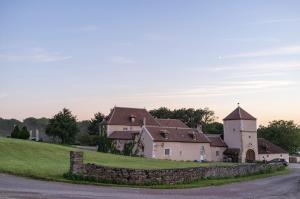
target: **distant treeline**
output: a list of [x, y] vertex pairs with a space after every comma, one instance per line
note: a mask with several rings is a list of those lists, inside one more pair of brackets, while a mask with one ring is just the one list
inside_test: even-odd
[[[21, 128], [24, 126], [26, 126], [29, 132], [31, 130], [34, 136], [37, 129], [38, 130], [41, 141], [50, 141], [50, 138], [45, 134], [46, 128], [49, 122], [49, 118], [38, 118], [30, 117], [28, 118], [27, 118], [22, 121], [20, 121], [16, 119], [6, 119], [0, 118], [0, 136], [6, 137], [11, 136], [11, 134], [15, 126], [17, 125]], [[87, 120], [83, 120], [85, 121], [78, 121], [77, 123], [80, 131], [78, 135], [79, 136], [85, 133], [87, 133], [87, 129], [89, 125], [89, 121]]]

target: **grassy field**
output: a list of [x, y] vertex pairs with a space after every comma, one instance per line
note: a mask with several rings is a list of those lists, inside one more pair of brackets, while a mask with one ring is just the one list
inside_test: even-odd
[[[4, 172], [19, 175], [39, 178], [57, 180], [63, 180], [62, 174], [69, 170], [69, 152], [72, 150], [79, 150], [74, 148], [66, 146], [28, 141], [5, 138], [0, 138], [0, 172]], [[162, 168], [180, 168], [202, 166], [214, 166], [216, 163], [207, 163], [185, 162], [162, 160], [157, 160], [146, 158], [132, 157], [88, 151], [84, 151], [84, 162], [94, 163], [106, 166], [116, 167], [137, 168], [147, 168], [151, 169]], [[225, 166], [229, 163], [217, 163], [219, 165]]]

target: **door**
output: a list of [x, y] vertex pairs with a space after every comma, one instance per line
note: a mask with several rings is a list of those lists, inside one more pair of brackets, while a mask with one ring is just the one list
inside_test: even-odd
[[246, 153], [246, 162], [254, 162], [255, 160], [255, 152], [251, 149], [249, 149]]

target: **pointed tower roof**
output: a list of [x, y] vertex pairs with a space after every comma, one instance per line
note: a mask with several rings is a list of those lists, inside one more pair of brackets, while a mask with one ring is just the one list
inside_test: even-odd
[[251, 115], [245, 111], [245, 110], [238, 106], [237, 108], [226, 117], [222, 120], [256, 120], [256, 118]]

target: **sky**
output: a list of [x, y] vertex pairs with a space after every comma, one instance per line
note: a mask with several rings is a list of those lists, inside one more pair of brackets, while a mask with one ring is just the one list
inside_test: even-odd
[[300, 125], [300, 1], [278, 0], [263, 1], [259, 0], [246, 1], [182, 0], [153, 0], [149, 1], [137, 0], [123, 1], [117, 0], [97, 1], [90, 0], [84, 1], [58, 0], [44, 1], [0, 0], [0, 117], [23, 119], [27, 117], [51, 117], [66, 106], [80, 120], [90, 119], [97, 112], [108, 114], [111, 108], [118, 106], [145, 108], [149, 110], [163, 106], [171, 109], [182, 108], [209, 108], [214, 111], [219, 122], [239, 104], [247, 111], [258, 119], [258, 124], [266, 124], [270, 121], [279, 119], [293, 120]]

